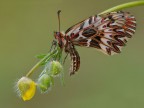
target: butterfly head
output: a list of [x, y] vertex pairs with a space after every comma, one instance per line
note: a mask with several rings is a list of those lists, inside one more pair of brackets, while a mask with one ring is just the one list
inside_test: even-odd
[[64, 35], [60, 32], [54, 32], [54, 36], [55, 38], [58, 42], [60, 48], [63, 48], [64, 46], [64, 40], [65, 42]]

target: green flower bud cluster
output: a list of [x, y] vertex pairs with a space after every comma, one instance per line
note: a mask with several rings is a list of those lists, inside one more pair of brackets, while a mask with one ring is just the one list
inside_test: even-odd
[[[37, 56], [37, 58], [42, 59], [26, 74], [27, 75], [19, 79], [16, 85], [17, 89], [19, 95], [24, 101], [29, 100], [35, 95], [36, 87], [42, 92], [40, 93], [44, 93], [50, 90], [50, 89], [54, 84], [54, 78], [57, 77], [61, 78], [62, 83], [63, 81], [63, 67], [61, 63], [62, 55], [62, 51], [58, 45], [57, 45], [53, 48], [52, 48], [48, 54], [42, 54]], [[40, 75], [39, 76], [38, 80], [36, 82], [31, 79], [30, 80], [30, 76], [36, 69], [37, 68], [41, 66], [44, 66], [44, 68]]]
[[54, 83], [53, 80], [54, 82], [53, 78], [54, 77], [52, 77], [47, 74], [43, 74], [39, 77], [38, 82], [38, 86], [40, 89], [42, 93], [43, 93], [49, 90]]
[[63, 70], [63, 68], [60, 62], [56, 61], [52, 61], [49, 63], [48, 64], [46, 67], [46, 73], [52, 75], [50, 76], [56, 77], [60, 75]]
[[37, 84], [41, 92], [44, 93], [48, 91], [49, 89], [50, 91], [51, 86], [54, 85], [54, 77], [60, 77], [62, 75], [63, 69], [63, 68], [60, 62], [56, 61], [51, 61], [47, 63], [43, 71], [40, 75], [38, 79], [38, 80]]
[[23, 77], [19, 79], [16, 85], [19, 96], [25, 101], [29, 100], [35, 95], [36, 87], [36, 86], [40, 89], [41, 93], [44, 93], [48, 91], [52, 86], [53, 84], [54, 86], [54, 77], [60, 77], [64, 74], [62, 74], [63, 72], [63, 68], [60, 62], [56, 61], [52, 61], [48, 62], [45, 66], [44, 70], [42, 72], [39, 76], [37, 83], [33, 81], [33, 80], [28, 77]]

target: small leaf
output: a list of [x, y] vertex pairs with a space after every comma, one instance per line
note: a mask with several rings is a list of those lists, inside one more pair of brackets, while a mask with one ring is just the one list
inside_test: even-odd
[[40, 54], [35, 56], [37, 57], [35, 58], [42, 59], [47, 55], [45, 54]]

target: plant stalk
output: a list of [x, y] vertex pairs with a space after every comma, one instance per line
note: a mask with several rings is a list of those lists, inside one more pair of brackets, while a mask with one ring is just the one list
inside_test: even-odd
[[144, 5], [144, 1], [132, 1], [134, 2], [125, 3], [111, 8], [104, 11], [99, 14], [99, 15], [111, 12], [116, 11], [122, 10], [123, 9], [132, 7], [137, 6]]
[[42, 63], [49, 58], [56, 52], [54, 51], [50, 53], [49, 53], [42, 59], [34, 65], [31, 69], [26, 75], [26, 77], [29, 77], [38, 67], [39, 69], [39, 65], [40, 67]]

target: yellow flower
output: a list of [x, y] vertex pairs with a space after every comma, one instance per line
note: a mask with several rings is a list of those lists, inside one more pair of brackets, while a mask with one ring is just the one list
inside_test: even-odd
[[19, 80], [17, 83], [17, 87], [20, 94], [20, 95], [24, 101], [29, 100], [35, 95], [36, 87], [36, 83], [29, 78], [25, 77], [23, 77], [20, 79]]

